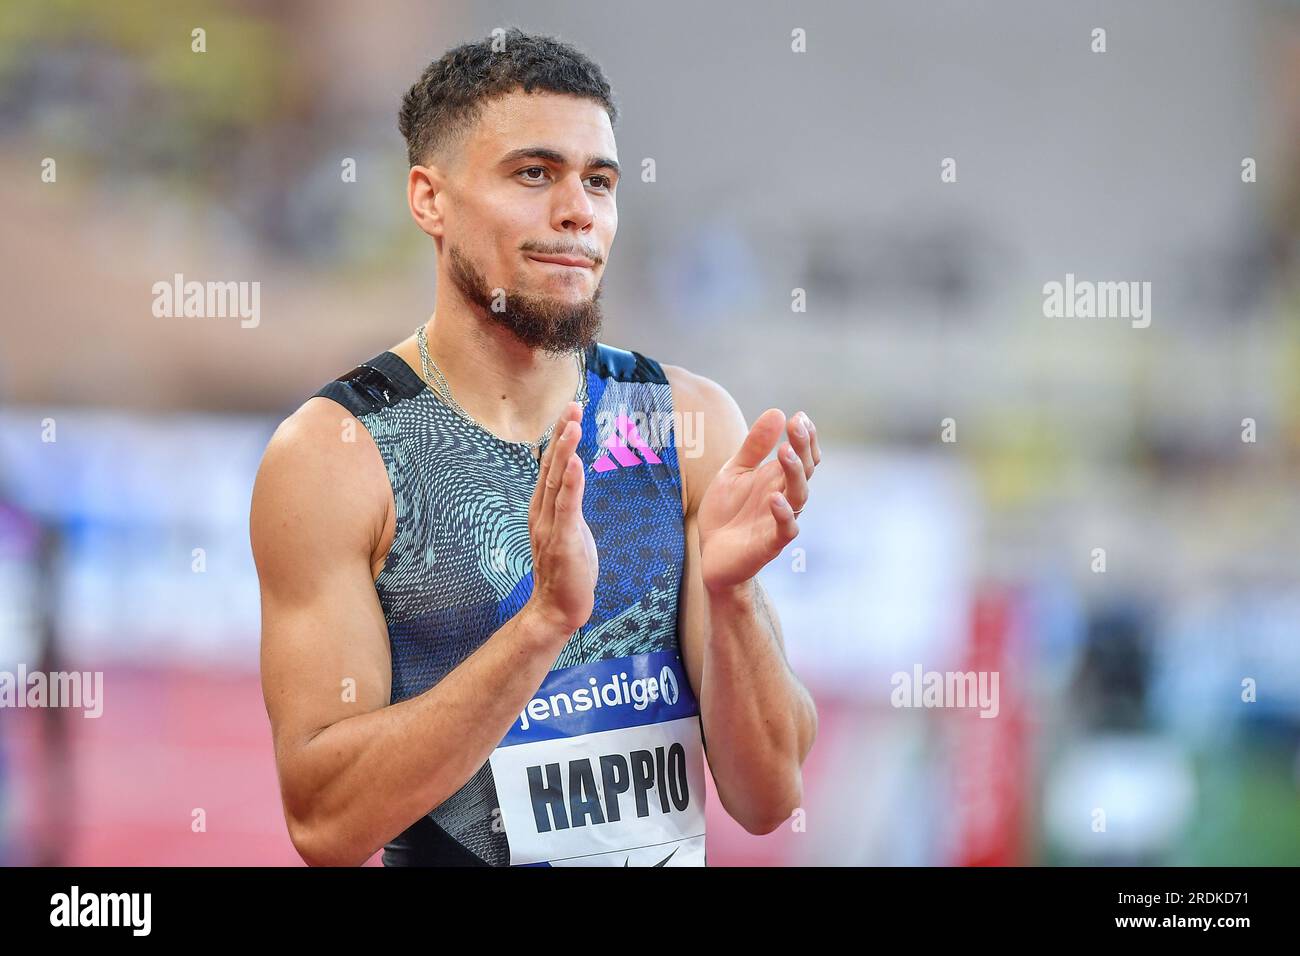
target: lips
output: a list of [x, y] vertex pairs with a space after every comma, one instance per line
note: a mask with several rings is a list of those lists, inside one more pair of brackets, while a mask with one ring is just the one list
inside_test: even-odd
[[542, 262], [547, 262], [560, 265], [582, 268], [592, 268], [594, 264], [592, 260], [586, 258], [560, 255], [530, 255], [529, 258]]

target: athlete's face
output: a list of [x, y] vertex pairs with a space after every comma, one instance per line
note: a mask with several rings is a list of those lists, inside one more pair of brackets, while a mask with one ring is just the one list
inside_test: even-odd
[[615, 141], [607, 112], [595, 101], [573, 96], [518, 91], [489, 101], [447, 170], [437, 203], [446, 274], [469, 300], [486, 311], [486, 317], [510, 327], [525, 344], [558, 352], [583, 346], [594, 340], [601, 320], [598, 303], [603, 272], [617, 229], [616, 189], [618, 180]]

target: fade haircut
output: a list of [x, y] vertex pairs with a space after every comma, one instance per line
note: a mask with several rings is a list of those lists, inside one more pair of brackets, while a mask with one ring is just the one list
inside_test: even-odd
[[410, 166], [445, 160], [478, 120], [485, 102], [522, 88], [525, 93], [544, 92], [567, 94], [592, 99], [605, 109], [613, 126], [618, 118], [611, 88], [599, 66], [574, 47], [554, 37], [528, 34], [514, 26], [488, 37], [452, 48], [428, 66], [403, 98], [397, 124], [407, 144]]

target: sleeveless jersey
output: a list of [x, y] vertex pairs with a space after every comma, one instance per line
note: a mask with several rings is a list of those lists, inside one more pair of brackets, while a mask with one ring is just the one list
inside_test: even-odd
[[[583, 510], [600, 558], [593, 614], [562, 648], [549, 673], [487, 761], [461, 788], [384, 847], [384, 865], [705, 865], [704, 769], [702, 723], [678, 644], [677, 624], [685, 539], [671, 389], [658, 361], [599, 343], [585, 349], [587, 401], [577, 453], [586, 468]], [[375, 585], [391, 641], [392, 704], [417, 696], [438, 683], [524, 606], [534, 586], [527, 512], [540, 467], [529, 448], [502, 439], [458, 415], [395, 353], [386, 351], [315, 392], [344, 406], [369, 431], [379, 450], [393, 490], [396, 534]]]

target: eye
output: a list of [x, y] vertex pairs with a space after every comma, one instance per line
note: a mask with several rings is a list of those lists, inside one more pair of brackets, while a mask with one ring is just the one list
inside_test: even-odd
[[[546, 170], [545, 167], [537, 166], [533, 166], [520, 170], [516, 175], [526, 174], [535, 171], [545, 174]], [[542, 178], [536, 178], [525, 176], [525, 181], [532, 182], [541, 182]]]
[[612, 188], [612, 181], [609, 176], [599, 175], [595, 175], [588, 178], [591, 180], [598, 180], [601, 184], [599, 188], [603, 188], [607, 190]]

